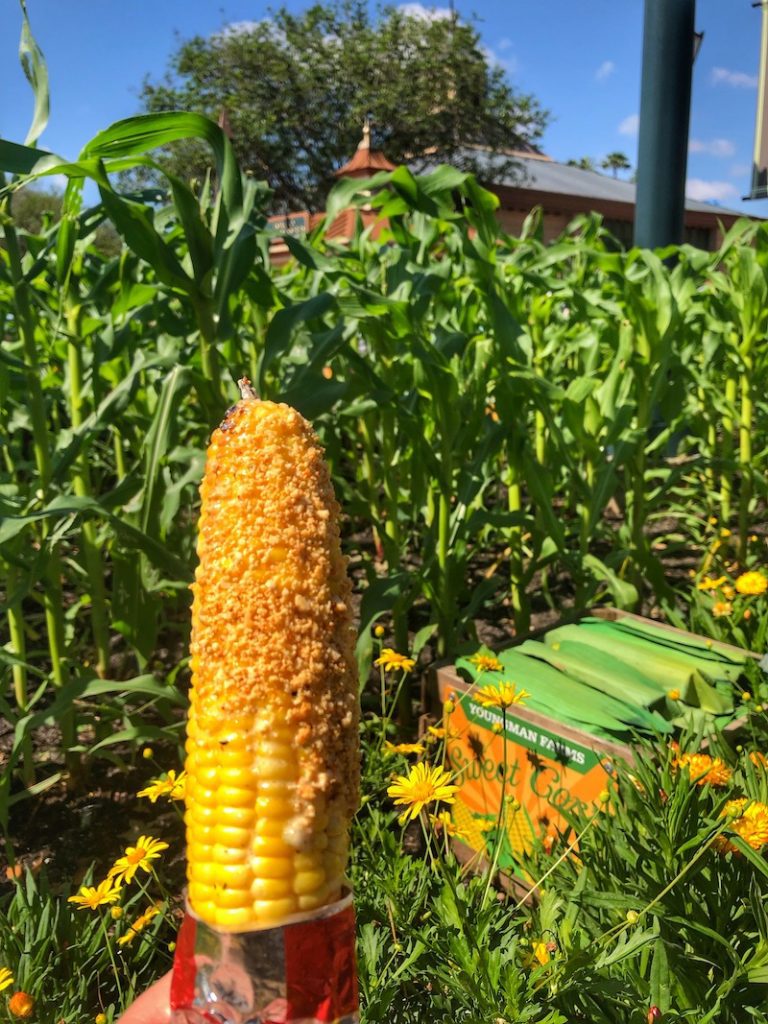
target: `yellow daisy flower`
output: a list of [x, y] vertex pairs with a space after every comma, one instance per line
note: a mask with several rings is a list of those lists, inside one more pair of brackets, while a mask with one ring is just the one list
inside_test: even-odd
[[430, 814], [429, 818], [433, 826], [438, 831], [442, 831], [446, 836], [462, 839], [466, 839], [466, 833], [461, 830], [455, 823], [449, 811], [442, 811], [435, 815]]
[[177, 777], [175, 770], [170, 770], [164, 778], [151, 780], [149, 785], [137, 793], [137, 797], [146, 797], [154, 804], [160, 796], [167, 796], [171, 799], [183, 799], [186, 785], [186, 772], [182, 771]]
[[753, 765], [768, 770], [768, 760], [762, 752], [758, 751], [751, 751], [749, 754], [749, 758]]
[[491, 671], [502, 671], [503, 667], [501, 663], [496, 657], [482, 654], [477, 654], [467, 659], [477, 667], [480, 672]]
[[120, 882], [110, 876], [95, 887], [82, 886], [78, 893], [68, 898], [68, 902], [76, 904], [78, 909], [89, 909], [94, 910], [101, 906], [115, 902], [120, 897]]
[[685, 753], [676, 758], [672, 763], [674, 768], [687, 769], [691, 781], [695, 781], [700, 786], [707, 784], [718, 786], [726, 785], [730, 779], [732, 772], [722, 759], [701, 753]]
[[2, 991], [14, 983], [14, 978], [12, 972], [6, 967], [0, 967], [0, 991]]
[[723, 575], [717, 578], [706, 576], [696, 584], [698, 590], [706, 591], [715, 590], [722, 586], [727, 580], [726, 576]]
[[474, 699], [485, 707], [495, 707], [503, 710], [513, 705], [522, 704], [530, 694], [523, 689], [517, 691], [515, 685], [506, 681], [499, 683], [485, 686], [473, 693]]
[[116, 861], [109, 873], [109, 878], [115, 879], [115, 884], [121, 884], [132, 881], [139, 868], [147, 872], [151, 871], [151, 861], [158, 858], [161, 852], [169, 847], [165, 842], [150, 837], [141, 835], [135, 847], [127, 847], [124, 855]]
[[748, 596], [762, 596], [768, 589], [768, 578], [759, 571], [749, 571], [739, 576], [735, 582], [736, 589], [740, 594]]
[[384, 746], [385, 750], [390, 753], [401, 754], [405, 755], [410, 754], [422, 754], [425, 749], [423, 745], [418, 743], [406, 743], [394, 744], [389, 741], [385, 741]]
[[716, 601], [712, 607], [712, 612], [715, 617], [724, 617], [730, 615], [732, 612], [732, 604], [727, 601]]
[[524, 965], [530, 969], [534, 968], [537, 964], [542, 965], [546, 965], [551, 960], [550, 951], [555, 944], [539, 940], [533, 942], [530, 953], [524, 956]]
[[446, 735], [446, 731], [444, 727], [427, 726], [427, 730], [429, 737], [438, 740], [444, 739]]
[[406, 809], [400, 816], [399, 820], [401, 824], [409, 819], [414, 820], [426, 805], [439, 801], [453, 804], [458, 786], [451, 784], [451, 775], [441, 767], [431, 767], [424, 762], [420, 762], [412, 767], [408, 776], [396, 776], [394, 782], [387, 788], [387, 795], [391, 797], [396, 805], [405, 805]]
[[768, 806], [758, 801], [751, 801], [745, 798], [741, 798], [727, 802], [720, 815], [731, 819], [728, 824], [728, 829], [738, 835], [751, 847], [757, 851], [768, 843]]
[[131, 924], [129, 930], [117, 940], [119, 945], [126, 945], [132, 942], [135, 937], [161, 912], [157, 906], [151, 906]]
[[401, 670], [404, 672], [411, 672], [415, 666], [416, 660], [400, 654], [389, 648], [383, 648], [380, 657], [373, 663], [377, 666], [382, 666], [385, 671], [392, 670]]

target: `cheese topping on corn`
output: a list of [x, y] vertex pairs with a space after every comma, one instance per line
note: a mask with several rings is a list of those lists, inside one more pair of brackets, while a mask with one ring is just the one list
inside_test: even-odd
[[233, 408], [211, 438], [203, 484], [192, 620], [192, 689], [187, 744], [187, 822], [189, 895], [195, 913], [215, 927], [246, 928], [272, 924], [291, 914], [313, 909], [339, 898], [346, 868], [349, 824], [357, 806], [359, 772], [357, 683], [350, 606], [350, 586], [339, 542], [339, 511], [321, 449], [308, 423], [291, 407], [246, 397]]

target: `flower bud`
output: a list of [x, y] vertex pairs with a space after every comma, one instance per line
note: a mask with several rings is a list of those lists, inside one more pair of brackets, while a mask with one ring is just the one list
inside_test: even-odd
[[31, 1017], [34, 1011], [35, 1005], [35, 1001], [32, 996], [23, 991], [17, 991], [11, 997], [8, 1003], [8, 1009], [11, 1015], [23, 1019], [27, 1019]]

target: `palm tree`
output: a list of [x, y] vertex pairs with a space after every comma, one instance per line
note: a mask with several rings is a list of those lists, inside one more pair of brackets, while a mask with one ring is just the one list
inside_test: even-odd
[[594, 161], [590, 156], [585, 156], [578, 159], [569, 159], [567, 162], [567, 166], [571, 166], [586, 170], [595, 171], [595, 166]]
[[605, 157], [600, 166], [604, 169], [608, 169], [612, 170], [614, 179], [619, 171], [629, 170], [631, 167], [629, 160], [625, 154], [621, 152], [611, 152]]

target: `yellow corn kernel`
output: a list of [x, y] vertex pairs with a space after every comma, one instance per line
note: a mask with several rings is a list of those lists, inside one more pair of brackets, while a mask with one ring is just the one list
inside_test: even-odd
[[250, 907], [252, 900], [248, 889], [216, 887], [214, 891], [214, 897], [218, 906], [226, 909], [245, 908]]
[[301, 871], [295, 874], [293, 882], [293, 891], [299, 896], [311, 895], [324, 887], [326, 882], [326, 877], [324, 869], [320, 868], [315, 870]]
[[216, 863], [212, 865], [216, 884], [223, 888], [246, 889], [250, 886], [252, 879], [252, 867], [248, 864], [220, 864]]
[[282, 837], [288, 821], [288, 817], [260, 817], [256, 820], [254, 830], [255, 836], [276, 837]]
[[293, 870], [292, 859], [287, 857], [254, 857], [251, 861], [253, 872], [255, 878], [270, 878], [270, 879], [291, 877]]
[[282, 857], [291, 858], [294, 852], [293, 848], [282, 840], [279, 836], [270, 836], [258, 835], [254, 837], [251, 848], [255, 857]]
[[195, 776], [195, 784], [206, 789], [216, 785], [219, 781], [219, 768], [215, 765], [207, 765], [197, 768]]
[[211, 858], [215, 863], [222, 864], [241, 864], [245, 862], [248, 856], [247, 849], [243, 847], [233, 847], [217, 844], [211, 848]]
[[294, 856], [293, 861], [295, 869], [299, 872], [304, 871], [312, 871], [322, 867], [323, 863], [323, 859], [322, 854], [315, 852], [309, 852], [307, 853], [298, 853]]
[[338, 898], [340, 890], [335, 891], [334, 895], [329, 895], [331, 889], [327, 886], [325, 886], [313, 893], [298, 896], [297, 902], [300, 911], [307, 912], [317, 909]]
[[322, 453], [307, 422], [287, 406], [261, 402], [246, 392], [211, 439], [203, 482], [192, 619], [190, 714], [187, 735], [187, 826], [189, 897], [196, 914], [216, 927], [237, 929], [276, 924], [286, 916], [318, 907], [339, 897], [347, 858], [349, 825], [358, 801], [357, 686], [350, 615], [350, 588], [339, 543], [338, 510]]
[[[207, 861], [188, 860], [188, 876], [191, 882], [201, 883], [207, 887], [211, 887], [215, 886], [218, 880], [218, 874], [219, 866]], [[190, 886], [190, 897], [193, 901], [194, 907], [194, 900], [192, 896], [192, 886]]]
[[218, 815], [217, 824], [222, 824], [247, 829], [252, 827], [256, 818], [255, 807], [242, 807], [224, 806], [220, 804], [218, 808]]
[[193, 841], [188, 842], [187, 853], [188, 858], [196, 863], [204, 863], [213, 861], [212, 853], [213, 846], [210, 844]]
[[243, 764], [230, 765], [217, 769], [218, 780], [222, 786], [228, 787], [247, 788], [253, 783], [253, 775], [251, 766], [246, 763]]
[[218, 805], [230, 808], [249, 808], [253, 806], [254, 796], [254, 792], [250, 789], [232, 786], [222, 786], [219, 786], [216, 793]]
[[224, 824], [220, 824], [211, 830], [211, 844], [220, 844], [226, 846], [246, 849], [251, 840], [251, 830], [246, 828], [240, 828]]
[[251, 887], [251, 895], [254, 900], [273, 900], [282, 898], [291, 897], [293, 893], [293, 884], [291, 878], [256, 878]]
[[[251, 905], [234, 908], [226, 908], [218, 906], [214, 903], [211, 910], [204, 918], [223, 930], [239, 930], [253, 926], [253, 909]], [[204, 911], [196, 907], [197, 911], [201, 917], [204, 917]]]
[[253, 904], [254, 917], [257, 922], [265, 924], [276, 924], [286, 917], [299, 911], [298, 902], [293, 896], [280, 899], [268, 900], [255, 900]]

